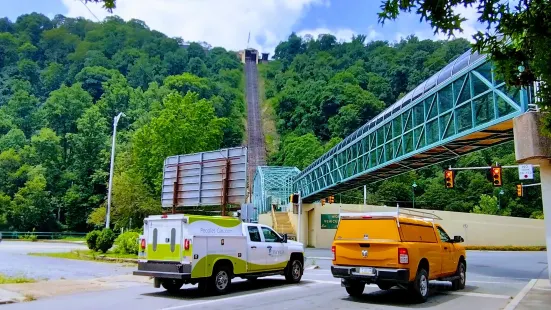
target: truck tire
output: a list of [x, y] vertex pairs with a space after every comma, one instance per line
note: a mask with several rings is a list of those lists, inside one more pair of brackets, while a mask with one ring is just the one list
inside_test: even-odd
[[288, 265], [285, 271], [285, 278], [287, 282], [292, 283], [299, 283], [303, 274], [303, 270], [301, 261], [295, 258], [292, 258], [288, 264]]
[[466, 280], [466, 269], [464, 261], [460, 261], [457, 269], [456, 276], [459, 276], [459, 279], [451, 281], [453, 290], [461, 290], [465, 288]]
[[175, 293], [179, 291], [183, 285], [184, 284], [182, 280], [174, 279], [166, 279], [162, 280], [161, 284], [165, 290], [166, 290], [170, 293]]
[[387, 283], [379, 283], [378, 286], [381, 290], [387, 290], [391, 289], [394, 285], [395, 284]]
[[208, 284], [208, 288], [211, 289], [214, 294], [219, 295], [227, 293], [231, 284], [231, 273], [230, 268], [224, 264], [219, 265], [215, 265], [212, 275]]
[[363, 295], [363, 292], [365, 288], [365, 283], [353, 283], [346, 287], [345, 288], [348, 294], [352, 297], [359, 297]]
[[423, 303], [427, 301], [429, 294], [429, 280], [427, 271], [423, 267], [419, 267], [414, 281], [410, 284], [409, 289], [416, 301]]

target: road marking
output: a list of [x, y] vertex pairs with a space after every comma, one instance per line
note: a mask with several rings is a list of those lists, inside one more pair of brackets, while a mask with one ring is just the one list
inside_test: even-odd
[[505, 310], [512, 310], [516, 308], [520, 302], [532, 288], [536, 283], [538, 279], [532, 279], [514, 298], [504, 309]]
[[272, 290], [268, 289], [264, 291], [248, 294], [246, 294], [224, 298], [220, 298], [213, 300], [209, 300], [190, 304], [186, 304], [178, 306], [163, 308], [160, 310], [174, 310], [181, 309], [209, 304], [217, 302], [221, 302], [249, 297], [280, 292], [293, 289], [297, 289], [297, 285], [291, 285], [293, 286], [282, 288]]
[[477, 281], [469, 280], [465, 283], [476, 283], [493, 284], [506, 284], [513, 285], [522, 284], [525, 282], [516, 282], [512, 281], [508, 282], [504, 282], [488, 281]]
[[440, 292], [444, 294], [455, 295], [465, 296], [476, 297], [492, 298], [499, 299], [509, 299], [512, 297], [507, 295], [489, 294], [484, 293], [466, 292]]

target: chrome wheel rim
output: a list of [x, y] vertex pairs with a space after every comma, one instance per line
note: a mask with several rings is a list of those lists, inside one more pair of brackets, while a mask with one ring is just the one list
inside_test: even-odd
[[426, 295], [428, 291], [428, 282], [425, 276], [423, 275], [421, 275], [420, 280], [420, 291], [422, 295], [422, 296], [426, 296]]
[[227, 287], [229, 279], [228, 274], [224, 271], [219, 271], [216, 277], [216, 286], [219, 290], [223, 290]]
[[300, 276], [300, 263], [297, 261], [296, 260], [293, 264], [292, 269], [292, 275], [294, 279], [298, 279]]
[[460, 270], [460, 278], [461, 284], [464, 284], [465, 283], [466, 273], [465, 275], [465, 270], [463, 266], [464, 265], [461, 265]]

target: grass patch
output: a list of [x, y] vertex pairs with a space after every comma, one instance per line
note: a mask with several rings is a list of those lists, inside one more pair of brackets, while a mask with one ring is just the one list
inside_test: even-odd
[[59, 239], [53, 239], [55, 240], [72, 241], [86, 241], [85, 237], [83, 236], [84, 237], [67, 236], [65, 237], [63, 237]]
[[74, 251], [66, 252], [40, 253], [29, 253], [29, 255], [47, 257], [61, 258], [68, 259], [80, 260], [95, 261], [107, 262], [118, 263], [123, 262], [127, 259], [137, 259], [137, 255], [129, 254], [120, 254], [109, 251], [106, 253], [96, 252], [89, 250], [72, 250]]
[[17, 276], [13, 277], [2, 274], [0, 274], [0, 284], [15, 284], [26, 283], [30, 283], [37, 282], [33, 279], [21, 276]]
[[30, 294], [25, 294], [24, 297], [23, 301], [26, 302], [35, 301], [37, 299], [34, 295]]
[[465, 246], [466, 250], [487, 251], [546, 251], [546, 246]]

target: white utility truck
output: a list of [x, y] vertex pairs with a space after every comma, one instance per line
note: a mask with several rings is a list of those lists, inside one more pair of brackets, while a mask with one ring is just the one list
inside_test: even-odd
[[208, 293], [222, 294], [228, 291], [232, 278], [237, 277], [254, 281], [259, 277], [278, 275], [284, 275], [288, 282], [295, 283], [300, 282], [304, 268], [304, 247], [302, 243], [288, 240], [286, 235], [281, 236], [268, 226], [254, 223], [244, 223], [238, 218], [231, 217], [173, 214], [152, 215], [144, 219], [144, 233], [139, 239], [138, 270], [134, 271], [134, 275], [154, 277], [154, 285], [157, 289], [162, 285], [168, 292], [176, 292], [185, 284], [198, 284], [201, 292]]

